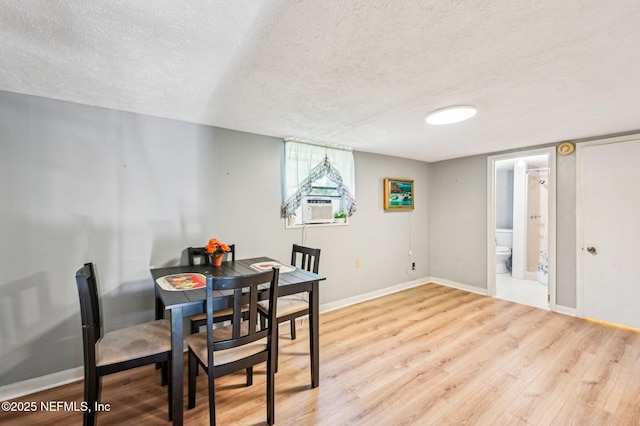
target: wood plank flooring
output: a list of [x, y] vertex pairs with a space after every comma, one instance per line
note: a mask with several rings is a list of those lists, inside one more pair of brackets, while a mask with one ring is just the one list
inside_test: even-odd
[[[418, 287], [320, 315], [320, 388], [310, 389], [307, 324], [301, 328], [297, 340], [290, 341], [286, 324], [281, 326], [280, 367], [276, 379], [276, 425], [283, 425], [537, 425], [640, 425], [640, 332], [599, 324], [547, 311], [432, 284]], [[98, 414], [98, 425], [168, 425], [166, 389], [160, 387], [159, 372], [151, 366], [104, 378], [101, 401], [110, 404], [111, 411]], [[253, 387], [244, 387], [244, 372], [216, 381], [216, 409], [219, 425], [257, 425], [266, 422], [264, 370], [256, 368]], [[81, 413], [67, 411], [0, 414], [0, 425], [81, 424]], [[21, 398], [17, 401], [82, 401], [82, 386], [80, 382]], [[185, 409], [185, 425], [208, 424], [206, 382], [201, 374], [198, 381], [197, 407], [192, 410]]]

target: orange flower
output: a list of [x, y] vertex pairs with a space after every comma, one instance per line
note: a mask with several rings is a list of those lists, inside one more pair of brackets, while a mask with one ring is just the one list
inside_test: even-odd
[[207, 253], [212, 254], [220, 254], [226, 252], [230, 252], [231, 248], [226, 244], [222, 242], [217, 239], [213, 238], [214, 239], [210, 239], [206, 247]]

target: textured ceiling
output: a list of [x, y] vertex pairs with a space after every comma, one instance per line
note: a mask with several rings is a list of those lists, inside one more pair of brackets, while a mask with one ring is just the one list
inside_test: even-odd
[[[432, 161], [638, 129], [640, 125], [640, 2], [636, 0], [597, 1], [563, 0], [514, 1], [510, 0], [352, 0], [294, 1], [222, 0], [108, 1], [104, 0], [30, 1], [0, 0], [0, 89], [279, 137], [290, 136], [350, 146], [358, 150]], [[423, 120], [428, 111], [455, 104], [474, 104], [480, 112], [467, 122], [446, 126], [427, 126]]]

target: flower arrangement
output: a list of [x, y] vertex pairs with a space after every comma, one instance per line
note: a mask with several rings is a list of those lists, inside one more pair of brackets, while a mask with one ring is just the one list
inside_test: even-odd
[[211, 257], [218, 255], [218, 256], [231, 251], [231, 248], [226, 244], [222, 242], [217, 239], [213, 238], [214, 239], [210, 239], [206, 247], [207, 252]]
[[210, 262], [212, 266], [217, 267], [221, 266], [224, 254], [231, 251], [231, 248], [226, 244], [214, 238], [210, 239], [206, 247], [206, 250], [210, 258]]

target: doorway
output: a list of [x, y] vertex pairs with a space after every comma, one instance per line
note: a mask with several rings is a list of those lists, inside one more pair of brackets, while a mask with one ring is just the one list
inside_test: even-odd
[[555, 300], [555, 148], [546, 148], [493, 156], [488, 157], [488, 172], [487, 275], [487, 293], [491, 296], [544, 309], [554, 309]]

